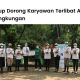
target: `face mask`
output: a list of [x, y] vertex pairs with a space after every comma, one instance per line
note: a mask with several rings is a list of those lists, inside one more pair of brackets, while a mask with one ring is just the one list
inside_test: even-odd
[[77, 46], [74, 46], [75, 49]]
[[57, 48], [58, 48], [58, 46], [54, 46]]
[[0, 47], [3, 48], [3, 46]]
[[27, 46], [27, 45], [28, 44], [24, 45]]
[[39, 46], [36, 46], [36, 48], [39, 48]]
[[68, 46], [68, 44], [65, 45]]
[[47, 50], [49, 47], [50, 46], [46, 46]]

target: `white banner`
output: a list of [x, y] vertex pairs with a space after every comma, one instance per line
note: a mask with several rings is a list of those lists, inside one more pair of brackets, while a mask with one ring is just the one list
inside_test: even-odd
[[58, 48], [60, 48], [60, 59], [59, 64], [59, 68], [64, 68], [64, 58], [63, 47], [65, 47], [65, 44], [58, 44]]

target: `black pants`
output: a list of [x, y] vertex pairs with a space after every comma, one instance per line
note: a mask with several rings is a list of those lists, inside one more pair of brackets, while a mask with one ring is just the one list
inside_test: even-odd
[[39, 63], [39, 67], [41, 70], [41, 64], [40, 59], [35, 59], [35, 68], [37, 68], [37, 61]]
[[18, 66], [18, 70], [19, 70], [21, 59], [16, 59], [16, 66], [15, 68], [16, 70]]
[[4, 62], [5, 58], [4, 57], [0, 57], [0, 61], [1, 73], [3, 70], [4, 65], [5, 67], [5, 60]]
[[[24, 58], [24, 67], [26, 70], [26, 66], [28, 70], [28, 56], [23, 56]], [[27, 66], [26, 64], [27, 62]]]
[[45, 59], [46, 71], [48, 67], [48, 71], [49, 69], [50, 63], [50, 59]]
[[59, 67], [59, 59], [56, 57], [54, 57], [55, 63], [55, 67], [58, 71]]
[[73, 59], [73, 69], [75, 72], [75, 65], [76, 67], [76, 72], [78, 69], [78, 59]]

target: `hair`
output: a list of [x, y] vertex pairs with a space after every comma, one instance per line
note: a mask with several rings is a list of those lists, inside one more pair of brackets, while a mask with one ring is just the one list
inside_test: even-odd
[[39, 47], [39, 44], [36, 44], [36, 47], [38, 45]]

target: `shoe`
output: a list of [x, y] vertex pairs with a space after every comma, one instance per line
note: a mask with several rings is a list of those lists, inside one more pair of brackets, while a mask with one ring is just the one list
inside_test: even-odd
[[69, 71], [66, 72], [69, 73]]
[[56, 72], [58, 70], [53, 71]]
[[76, 71], [71, 72], [74, 73]]
[[6, 71], [9, 72], [9, 70]]
[[77, 71], [75, 71], [75, 74], [77, 74]]
[[27, 71], [29, 71], [28, 68]]
[[1, 74], [5, 72], [3, 71], [1, 71]]
[[12, 70], [9, 72], [14, 72]]
[[46, 69], [45, 71], [47, 71]]
[[19, 69], [18, 71], [20, 71]]
[[48, 71], [49, 73], [49, 70]]
[[41, 69], [38, 70], [41, 71]]
[[35, 69], [36, 72], [38, 69]]
[[25, 71], [26, 71], [26, 69], [22, 70]]
[[65, 70], [62, 72], [67, 72]]

